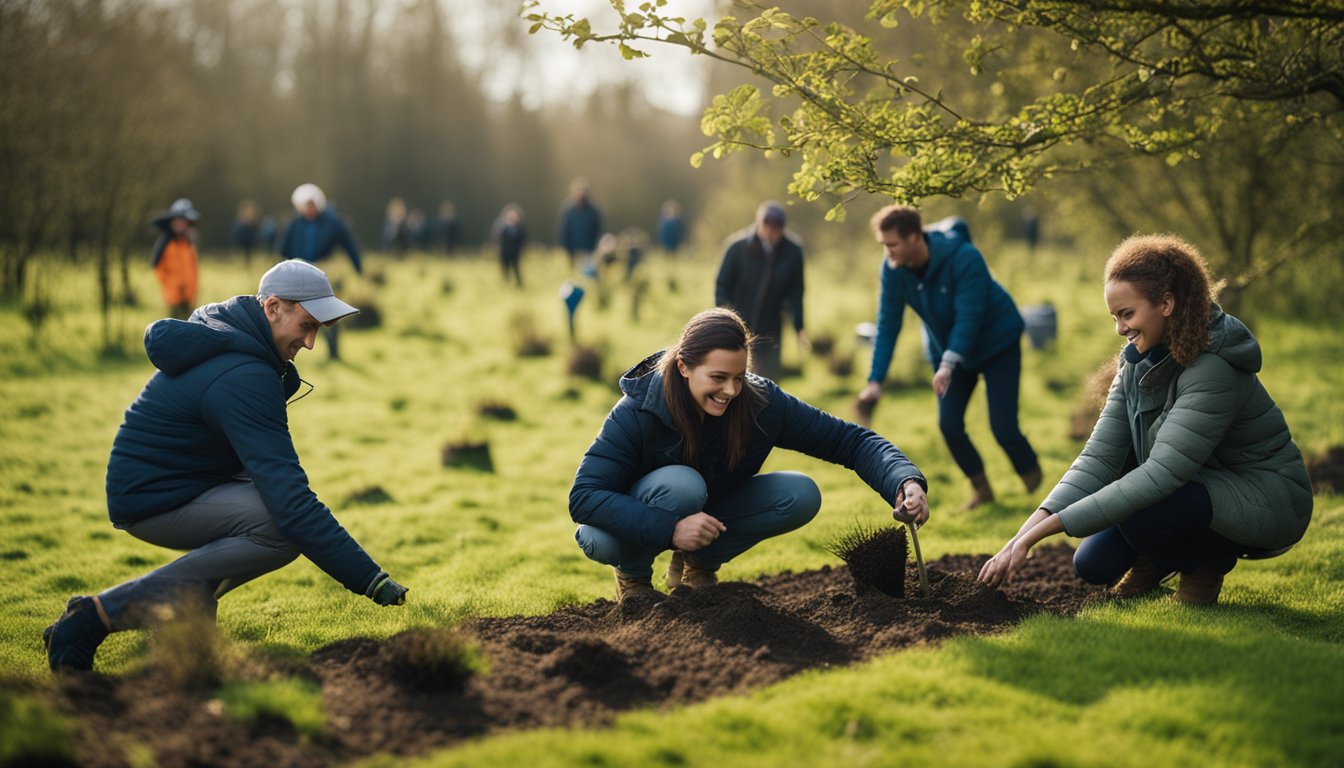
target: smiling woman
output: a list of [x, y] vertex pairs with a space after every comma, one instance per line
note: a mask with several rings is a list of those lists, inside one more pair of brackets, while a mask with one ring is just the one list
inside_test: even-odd
[[570, 495], [571, 518], [579, 524], [575, 538], [589, 559], [615, 567], [617, 598], [657, 595], [652, 584], [653, 561], [663, 550], [674, 550], [667, 574], [668, 588], [710, 586], [717, 582], [720, 566], [765, 539], [791, 531], [809, 522], [820, 511], [821, 493], [813, 479], [796, 472], [757, 473], [776, 445], [849, 467], [888, 502], [922, 524], [928, 516], [925, 479], [899, 449], [870, 430], [835, 418], [782, 391], [772, 381], [747, 372], [752, 339], [742, 319], [732, 310], [720, 308], [699, 313], [688, 322], [676, 344], [643, 360], [624, 374], [619, 385], [624, 393], [581, 463]]

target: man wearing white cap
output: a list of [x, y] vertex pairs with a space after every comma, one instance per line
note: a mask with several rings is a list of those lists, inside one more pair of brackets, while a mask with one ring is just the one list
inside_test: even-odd
[[[349, 229], [329, 204], [324, 193], [316, 184], [304, 183], [292, 192], [291, 201], [298, 215], [290, 222], [281, 241], [280, 252], [285, 259], [299, 259], [311, 263], [321, 262], [329, 258], [338, 245], [345, 250], [357, 274], [363, 274], [360, 251]], [[325, 332], [329, 345], [330, 359], [339, 360], [338, 328], [332, 325]]]
[[358, 311], [336, 297], [324, 272], [301, 260], [288, 260], [275, 265], [261, 279], [258, 293], [200, 307], [185, 321], [166, 319], [150, 324], [144, 337], [148, 356], [158, 369], [125, 414], [113, 444], [105, 482], [112, 525], [144, 541], [188, 553], [161, 568], [93, 596], [73, 596], [59, 619], [42, 633], [52, 670], [91, 670], [96, 649], [109, 632], [136, 628], [181, 616], [185, 610], [198, 609], [213, 617], [218, 598], [237, 586], [286, 565], [302, 553], [345, 587], [382, 605], [402, 605], [406, 589], [391, 579], [344, 529], [310, 489], [289, 433], [286, 409], [301, 383], [292, 361], [301, 349], [312, 349], [317, 330]]

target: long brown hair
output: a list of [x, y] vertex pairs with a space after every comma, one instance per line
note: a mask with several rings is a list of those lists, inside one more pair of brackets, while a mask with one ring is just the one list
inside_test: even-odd
[[1212, 283], [1205, 260], [1194, 246], [1173, 234], [1135, 235], [1124, 240], [1114, 251], [1106, 263], [1105, 282], [1123, 281], [1131, 284], [1139, 294], [1155, 305], [1160, 304], [1164, 295], [1169, 291], [1174, 299], [1174, 309], [1168, 321], [1166, 342], [1173, 357], [1183, 366], [1190, 366], [1209, 342], [1209, 327], [1212, 303], [1222, 283]]
[[[690, 369], [701, 365], [708, 354], [715, 350], [748, 351], [748, 361], [755, 339], [740, 316], [729, 308], [715, 308], [698, 313], [686, 324], [676, 344], [667, 350], [659, 364], [663, 377], [664, 396], [683, 443], [682, 459], [687, 465], [698, 468], [700, 454], [699, 433], [705, 412], [694, 402], [686, 379], [679, 372], [678, 360]], [[734, 469], [744, 457], [753, 426], [751, 403], [764, 397], [748, 377], [744, 382], [742, 392], [730, 402], [722, 419], [726, 419], [727, 459], [729, 470]]]

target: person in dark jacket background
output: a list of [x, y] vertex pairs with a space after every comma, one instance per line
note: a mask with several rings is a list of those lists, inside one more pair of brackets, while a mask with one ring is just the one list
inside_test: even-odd
[[114, 440], [106, 480], [109, 515], [113, 525], [148, 543], [189, 552], [170, 564], [94, 596], [73, 596], [61, 617], [43, 633], [52, 670], [91, 670], [97, 647], [109, 632], [136, 628], [198, 608], [213, 617], [218, 598], [241, 584], [284, 566], [302, 554], [351, 591], [385, 605], [402, 604], [406, 590], [386, 574], [336, 520], [310, 488], [289, 434], [286, 406], [301, 384], [292, 360], [302, 348], [312, 349], [317, 329], [358, 311], [335, 297], [323, 271], [301, 260], [278, 263], [262, 277], [257, 296], [241, 296], [197, 309], [187, 321], [161, 320], [148, 326], [145, 348], [157, 370], [128, 410]]
[[503, 208], [493, 227], [495, 239], [498, 245], [500, 266], [505, 283], [509, 281], [511, 274], [517, 287], [522, 289], [523, 285], [520, 268], [521, 255], [526, 243], [526, 231], [522, 218], [522, 210], [516, 203], [508, 203]]
[[578, 262], [585, 269], [593, 267], [588, 262], [596, 248], [602, 232], [602, 215], [599, 209], [591, 202], [588, 182], [581, 177], [573, 180], [570, 187], [570, 195], [561, 212], [559, 239], [568, 256], [571, 268]]
[[758, 206], [753, 226], [735, 236], [727, 247], [716, 279], [715, 304], [720, 307], [730, 307], [739, 313], [759, 342], [753, 353], [753, 372], [770, 379], [779, 378], [782, 372], [780, 353], [783, 311], [787, 311], [791, 316], [800, 349], [809, 349], [809, 343], [804, 324], [804, 263], [802, 242], [785, 230], [786, 214], [782, 204], [767, 200]]
[[870, 430], [836, 418], [789, 395], [767, 379], [747, 373], [752, 338], [743, 320], [730, 309], [716, 308], [699, 313], [688, 322], [675, 346], [650, 356], [626, 372], [619, 383], [624, 396], [612, 410], [578, 468], [570, 496], [570, 514], [578, 526], [575, 537], [588, 559], [615, 567], [618, 600], [634, 594], [653, 595], [652, 563], [663, 550], [674, 550], [667, 574], [668, 588], [716, 584], [719, 567], [762, 540], [802, 527], [818, 513], [822, 497], [814, 480], [798, 472], [758, 473], [773, 447], [787, 448], [851, 468], [889, 503], [922, 524], [929, 517], [925, 478], [898, 448]]
[[[280, 251], [282, 259], [300, 259], [312, 264], [327, 260], [338, 244], [344, 249], [357, 274], [362, 274], [362, 262], [359, 248], [345, 223], [328, 204], [325, 194], [316, 184], [306, 183], [296, 188], [290, 198], [298, 214], [288, 225], [281, 241]], [[330, 325], [323, 328], [329, 347], [329, 355], [332, 360], [339, 360], [339, 326]]]
[[860, 405], [873, 406], [880, 396], [907, 305], [922, 319], [927, 354], [935, 370], [931, 386], [938, 398], [939, 428], [957, 465], [973, 484], [973, 495], [962, 507], [966, 510], [995, 499], [981, 457], [965, 430], [965, 412], [980, 377], [984, 378], [992, 434], [1008, 456], [1028, 492], [1034, 491], [1043, 479], [1036, 452], [1020, 428], [1018, 416], [1023, 319], [1009, 293], [993, 279], [982, 255], [971, 243], [965, 223], [958, 218], [925, 231], [917, 209], [892, 204], [879, 210], [870, 220], [874, 233], [884, 247], [876, 337], [868, 383], [859, 396]]

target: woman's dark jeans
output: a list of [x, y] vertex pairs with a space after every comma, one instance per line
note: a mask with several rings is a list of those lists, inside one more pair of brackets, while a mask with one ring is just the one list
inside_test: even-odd
[[1260, 553], [1266, 550], [1240, 545], [1210, 529], [1213, 507], [1208, 493], [1202, 484], [1191, 482], [1157, 503], [1135, 513], [1124, 522], [1083, 539], [1074, 555], [1074, 566], [1079, 576], [1091, 584], [1109, 584], [1119, 579], [1141, 555], [1164, 570], [1189, 573], [1204, 564], [1218, 573], [1231, 572], [1239, 555]]

